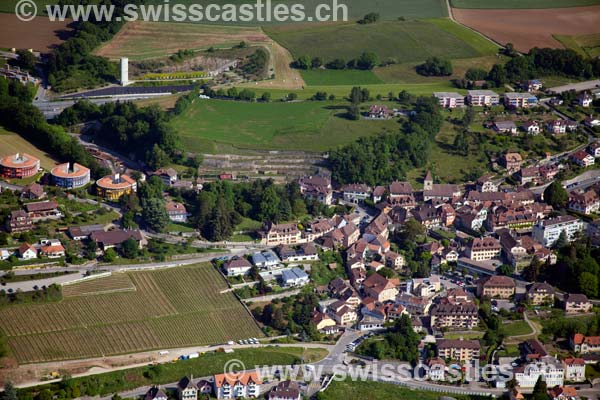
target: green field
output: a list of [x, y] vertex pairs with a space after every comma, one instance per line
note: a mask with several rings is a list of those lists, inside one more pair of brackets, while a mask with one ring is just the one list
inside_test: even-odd
[[[368, 380], [361, 380], [353, 381], [349, 380], [343, 381], [334, 380], [330, 385], [327, 390], [319, 394], [318, 400], [336, 400], [340, 399], [351, 400], [375, 399], [380, 400], [439, 400], [443, 393], [424, 391], [418, 391], [401, 387], [397, 385], [389, 383], [375, 382]], [[451, 398], [459, 400], [464, 400], [470, 397], [454, 394], [450, 394]]]
[[599, 5], [600, 4], [600, 0], [450, 0], [452, 7], [458, 8], [479, 9], [537, 9], [558, 8], [573, 7]]
[[49, 169], [56, 165], [57, 163], [50, 155], [36, 147], [21, 136], [19, 134], [6, 130], [0, 126], [0, 156], [4, 156], [17, 153], [27, 153], [35, 157], [39, 158], [42, 168]]
[[453, 22], [442, 20], [433, 23], [429, 21], [391, 21], [365, 25], [353, 23], [327, 24], [312, 24], [277, 26], [270, 26], [265, 28], [266, 33], [291, 52], [292, 56], [296, 58], [303, 55], [318, 56], [327, 61], [337, 58], [348, 60], [358, 57], [363, 51], [375, 52], [383, 62], [389, 58], [401, 63], [424, 60], [432, 56], [439, 56], [447, 58], [469, 58], [496, 52], [495, 46], [485, 44], [480, 36], [468, 30], [453, 26]]
[[353, 70], [336, 70], [319, 69], [315, 70], [302, 70], [301, 73], [302, 77], [307, 85], [312, 86], [335, 85], [381, 84], [385, 82], [371, 71]]
[[399, 125], [394, 120], [384, 121], [350, 121], [339, 115], [346, 113], [345, 105], [336, 102], [258, 103], [249, 103], [233, 101], [214, 100], [197, 102], [185, 112], [174, 119], [172, 125], [180, 134], [187, 150], [198, 152], [214, 151], [214, 143], [231, 145], [241, 149], [296, 150], [315, 151], [324, 151], [352, 141], [359, 137], [399, 129]]
[[553, 35], [555, 39], [559, 41], [566, 47], [572, 49], [580, 54], [591, 58], [595, 58], [600, 56], [600, 34], [591, 34], [589, 35], [576, 36], [560, 35]]
[[[137, 352], [148, 350], [220, 343], [250, 337], [260, 337], [262, 333], [248, 312], [231, 293], [219, 293], [227, 287], [221, 275], [210, 265], [204, 264], [193, 266], [160, 270], [149, 272], [128, 272], [129, 283], [125, 277], [110, 278], [110, 286], [100, 278], [96, 281], [86, 282], [68, 287], [63, 300], [57, 303], [18, 305], [5, 306], [0, 311], [1, 329], [6, 336], [13, 355], [21, 363], [38, 362]], [[114, 282], [118, 291], [111, 292], [110, 287]]]
[[527, 322], [523, 320], [516, 321], [512, 321], [508, 323], [503, 325], [503, 329], [507, 336], [518, 336], [527, 335], [533, 333], [531, 328]]

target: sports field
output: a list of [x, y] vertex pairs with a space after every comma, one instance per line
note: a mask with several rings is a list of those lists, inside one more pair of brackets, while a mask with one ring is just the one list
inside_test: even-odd
[[598, 5], [600, 4], [600, 0], [451, 0], [451, 7], [458, 8], [485, 9], [534, 9], [557, 8], [576, 7], [583, 6]]
[[424, 60], [432, 56], [439, 56], [452, 59], [476, 57], [496, 52], [495, 46], [483, 43], [484, 39], [471, 31], [457, 27], [453, 27], [454, 23], [448, 20], [443, 20], [435, 23], [428, 21], [391, 21], [365, 25], [353, 23], [327, 24], [308, 24], [265, 27], [265, 32], [290, 51], [295, 58], [303, 55], [318, 56], [328, 61], [338, 58], [348, 61], [359, 56], [363, 51], [375, 52], [382, 61], [391, 58], [401, 63]]
[[219, 292], [227, 287], [222, 277], [211, 265], [202, 264], [193, 266], [146, 272], [132, 272], [124, 275], [76, 284], [66, 289], [63, 301], [55, 303], [6, 306], [0, 309], [0, 328], [7, 337], [13, 355], [21, 363], [92, 357], [144, 351], [154, 349], [182, 347], [221, 343], [230, 340], [262, 336], [262, 333], [249, 313], [230, 292], [223, 294]]
[[324, 151], [351, 142], [359, 137], [399, 129], [399, 124], [395, 120], [383, 121], [350, 121], [344, 118], [346, 111], [345, 106], [337, 102], [251, 103], [217, 100], [198, 101], [184, 113], [173, 120], [172, 125], [179, 133], [185, 146], [189, 151], [204, 152], [214, 152], [214, 143], [230, 145], [242, 149], [294, 150], [315, 151]]
[[49, 169], [58, 163], [49, 155], [32, 144], [16, 133], [6, 130], [0, 126], [0, 156], [5, 156], [10, 154], [14, 154], [18, 152], [23, 153], [27, 153], [40, 159], [41, 166], [46, 169]]

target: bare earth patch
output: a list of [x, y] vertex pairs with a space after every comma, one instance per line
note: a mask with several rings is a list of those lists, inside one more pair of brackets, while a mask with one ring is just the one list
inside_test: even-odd
[[32, 49], [36, 51], [45, 52], [49, 52], [69, 37], [72, 31], [67, 26], [72, 20], [68, 20], [63, 22], [52, 22], [46, 17], [37, 17], [33, 20], [29, 22], [20, 21], [14, 14], [0, 13], [0, 48]]
[[294, 89], [300, 89], [304, 88], [305, 83], [300, 73], [296, 70], [290, 67], [293, 60], [292, 56], [288, 50], [275, 41], [272, 41], [270, 45], [265, 46], [270, 53], [270, 68], [269, 75], [275, 72], [275, 78], [270, 80], [263, 81], [251, 84], [246, 85], [258, 88]]
[[554, 9], [499, 10], [465, 9], [452, 9], [453, 17], [461, 23], [472, 28], [502, 44], [513, 43], [517, 50], [525, 52], [534, 47], [562, 48], [563, 46], [560, 42], [553, 38], [552, 34], [573, 35], [582, 35], [600, 33], [600, 6], [591, 6], [589, 7], [581, 7]]

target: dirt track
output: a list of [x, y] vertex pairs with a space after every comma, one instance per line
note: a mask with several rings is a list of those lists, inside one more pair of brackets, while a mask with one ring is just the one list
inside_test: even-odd
[[18, 48], [31, 49], [42, 52], [48, 52], [60, 44], [70, 36], [71, 30], [66, 26], [72, 21], [56, 22], [52, 22], [46, 17], [36, 17], [33, 21], [27, 22], [22, 22], [13, 14], [0, 13], [0, 47], [5, 48]]
[[552, 9], [499, 10], [459, 9], [453, 8], [452, 13], [455, 19], [459, 22], [474, 29], [483, 34], [502, 44], [513, 43], [517, 50], [525, 52], [534, 47], [542, 47], [563, 48], [562, 44], [553, 38], [552, 34], [580, 35], [600, 33], [600, 6], [593, 6], [589, 7], [583, 7]]

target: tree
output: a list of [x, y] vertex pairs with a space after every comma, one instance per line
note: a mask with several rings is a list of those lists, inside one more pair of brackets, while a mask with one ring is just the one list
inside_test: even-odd
[[34, 54], [31, 52], [25, 49], [18, 49], [16, 53], [18, 57], [17, 64], [19, 67], [30, 70], [34, 69], [37, 60]]
[[514, 273], [514, 267], [511, 265], [507, 264], [503, 264], [497, 268], [497, 271], [499, 275], [510, 276]]
[[363, 18], [357, 21], [357, 23], [362, 24], [367, 24], [376, 23], [380, 18], [380, 14], [375, 12], [371, 12], [367, 14], [363, 17]]
[[416, 67], [416, 71], [421, 75], [428, 76], [447, 76], [452, 75], [453, 70], [451, 62], [449, 60], [436, 57], [432, 57], [428, 59], [427, 58], [426, 62]]
[[532, 400], [548, 400], [547, 387], [547, 385], [541, 374], [535, 384], [532, 394], [531, 399]]
[[564, 229], [559, 235], [559, 236], [552, 246], [555, 249], [561, 249], [567, 246], [568, 246], [569, 242], [566, 231]]
[[128, 239], [122, 243], [122, 245], [121, 249], [125, 258], [132, 259], [136, 258], [138, 256], [139, 250], [138, 243], [132, 238]]
[[155, 197], [147, 200], [143, 202], [143, 206], [142, 215], [147, 225], [153, 230], [157, 232], [164, 232], [170, 221], [169, 217], [166, 210], [164, 200]]
[[563, 209], [566, 205], [568, 199], [568, 195], [567, 191], [563, 188], [561, 183], [558, 181], [554, 181], [544, 190], [543, 197], [545, 202], [552, 206], [556, 209]]
[[153, 169], [158, 169], [163, 167], [169, 164], [171, 160], [168, 154], [157, 145], [159, 144], [154, 144], [152, 150], [149, 150], [146, 156], [146, 161], [149, 167]]
[[19, 398], [17, 394], [17, 391], [13, 384], [9, 381], [7, 383], [6, 381], [4, 388], [4, 392], [0, 394], [0, 400], [18, 400]]
[[311, 68], [315, 69], [319, 68], [323, 65], [323, 61], [322, 58], [321, 58], [317, 56], [317, 57], [312, 58], [311, 63]]
[[112, 248], [110, 248], [106, 250], [105, 249], [103, 257], [103, 261], [108, 263], [112, 262], [117, 258], [117, 254], [115, 250]]
[[304, 55], [304, 56], [297, 57], [299, 58], [294, 62], [294, 67], [298, 69], [304, 69], [306, 70], [311, 68], [312, 62], [311, 58], [308, 56]]
[[487, 80], [494, 82], [495, 86], [498, 87], [502, 86], [503, 84], [507, 82], [507, 79], [506, 72], [503, 66], [499, 64], [495, 64], [491, 69], [487, 77]]
[[470, 68], [466, 71], [465, 75], [465, 79], [471, 81], [478, 81], [485, 80], [487, 77], [488, 73], [486, 70], [479, 68]]
[[379, 59], [377, 55], [375, 53], [371, 52], [363, 52], [359, 57], [357, 60], [357, 66], [359, 69], [366, 70], [370, 70], [372, 69], [379, 64]]
[[264, 92], [261, 96], [261, 100], [264, 102], [269, 102], [271, 99], [271, 93], [269, 92]]
[[578, 280], [579, 288], [582, 293], [589, 297], [595, 298], [598, 297], [598, 277], [592, 273], [587, 271], [581, 273]]
[[96, 252], [98, 247], [96, 242], [93, 240], [89, 240], [86, 245], [85, 247], [86, 253], [87, 258], [91, 260], [95, 258], [96, 258]]

